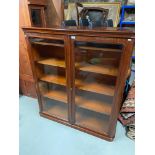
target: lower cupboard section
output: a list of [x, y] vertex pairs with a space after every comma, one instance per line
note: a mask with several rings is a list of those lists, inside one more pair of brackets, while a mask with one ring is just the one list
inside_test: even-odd
[[[102, 134], [106, 134], [108, 130], [109, 124], [109, 116], [104, 114], [99, 113], [76, 106], [75, 119], [76, 117], [75, 124], [79, 126], [90, 130], [95, 131]], [[48, 115], [56, 117], [66, 121], [68, 121], [68, 104], [58, 101], [45, 98], [44, 97], [43, 112], [43, 113]]]

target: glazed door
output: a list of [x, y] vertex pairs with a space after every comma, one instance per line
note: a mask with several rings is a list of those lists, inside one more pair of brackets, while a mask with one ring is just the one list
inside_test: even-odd
[[59, 35], [55, 36], [51, 36], [47, 38], [37, 37], [29, 37], [30, 42], [32, 51], [31, 51], [33, 56], [34, 68], [36, 75], [37, 84], [39, 93], [38, 93], [40, 100], [40, 110], [42, 114], [49, 115], [50, 117], [57, 118], [63, 120], [68, 121], [68, 115], [69, 117], [68, 110], [68, 98], [67, 91], [68, 93], [67, 79], [67, 75], [66, 71], [67, 65], [66, 54], [67, 56], [67, 51], [65, 48], [65, 40], [63, 36], [57, 36]]
[[113, 104], [115, 104], [114, 98], [116, 89], [117, 78], [119, 74], [119, 69], [124, 46], [118, 39], [106, 39], [91, 37], [87, 37], [73, 36], [71, 37], [72, 47], [73, 68], [73, 95], [72, 93], [73, 99], [73, 111], [72, 116], [73, 114], [74, 123], [79, 126], [96, 132], [102, 134], [108, 134], [110, 122], [111, 118], [110, 117], [112, 112]]

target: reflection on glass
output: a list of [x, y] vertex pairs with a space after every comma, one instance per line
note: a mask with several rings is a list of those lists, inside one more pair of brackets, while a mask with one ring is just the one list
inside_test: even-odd
[[118, 75], [118, 71], [120, 59], [122, 52], [122, 45], [109, 43], [88, 42], [74, 41], [75, 63], [75, 93], [76, 115], [76, 124], [83, 127], [94, 130], [100, 133], [107, 133], [109, 126], [109, 121], [111, 113], [113, 100], [116, 81]]
[[31, 42], [34, 49], [36, 49], [32, 51], [33, 53], [36, 69], [38, 79], [40, 94], [41, 92], [42, 105], [43, 109], [42, 113], [68, 121], [68, 102], [66, 90], [67, 85], [66, 80], [66, 62], [65, 57], [64, 42], [65, 41], [61, 40], [34, 38], [30, 38], [30, 42]]

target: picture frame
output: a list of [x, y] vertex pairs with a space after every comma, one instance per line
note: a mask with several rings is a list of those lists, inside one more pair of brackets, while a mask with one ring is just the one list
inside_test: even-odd
[[[85, 2], [80, 4], [83, 4], [84, 7], [100, 7], [105, 9], [109, 9], [108, 19], [112, 19], [113, 21], [113, 26], [116, 27], [117, 27], [117, 26], [119, 22], [119, 18], [121, 6], [121, 2]], [[68, 20], [73, 19], [77, 21], [77, 15], [75, 3], [68, 3], [68, 9], [65, 9], [64, 11], [65, 17], [64, 15], [65, 20]]]

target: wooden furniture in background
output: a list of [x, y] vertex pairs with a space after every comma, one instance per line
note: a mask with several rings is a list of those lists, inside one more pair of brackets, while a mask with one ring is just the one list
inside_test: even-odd
[[34, 27], [46, 27], [47, 23], [46, 22], [46, 18], [45, 11], [47, 4], [47, 0], [28, 0], [29, 13], [30, 15], [31, 25]]
[[121, 105], [125, 83], [134, 44], [134, 32], [127, 30], [121, 30], [118, 28], [100, 28], [92, 29], [76, 27], [70, 28], [63, 28], [59, 27], [51, 28], [37, 28], [25, 27], [23, 29], [26, 35], [28, 51], [30, 58], [34, 76], [40, 109], [40, 115], [44, 117], [64, 124], [74, 128], [107, 140], [112, 141], [115, 135], [117, 119]]
[[27, 52], [27, 48], [24, 34], [21, 28], [23, 26], [31, 26], [31, 22], [29, 16], [29, 12], [28, 7], [27, 0], [20, 0], [19, 3], [19, 65], [20, 63], [19, 70], [19, 76], [20, 74], [19, 80], [20, 86], [20, 90], [22, 94], [28, 96], [37, 98], [36, 97], [36, 92], [34, 80], [32, 73], [32, 69], [31, 69], [29, 57]]
[[[36, 91], [34, 81], [30, 64], [29, 55], [28, 57], [27, 49], [25, 41], [25, 37], [23, 32], [21, 28], [23, 26], [37, 26], [37, 25], [33, 24], [31, 20], [30, 11], [30, 9], [34, 7], [38, 7], [41, 8], [41, 12], [43, 15], [41, 21], [41, 25], [38, 24], [38, 26], [41, 26], [42, 25], [44, 27], [49, 27], [53, 25], [61, 25], [61, 21], [63, 20], [63, 16], [62, 11], [63, 7], [63, 3], [61, 3], [61, 0], [60, 1], [56, 0], [20, 0], [19, 3], [19, 19], [20, 17], [19, 24], [19, 58], [20, 70], [19, 68], [20, 76], [20, 89], [22, 94], [28, 96], [32, 97], [36, 97]], [[43, 10], [43, 7], [44, 9], [46, 5], [46, 9]]]

